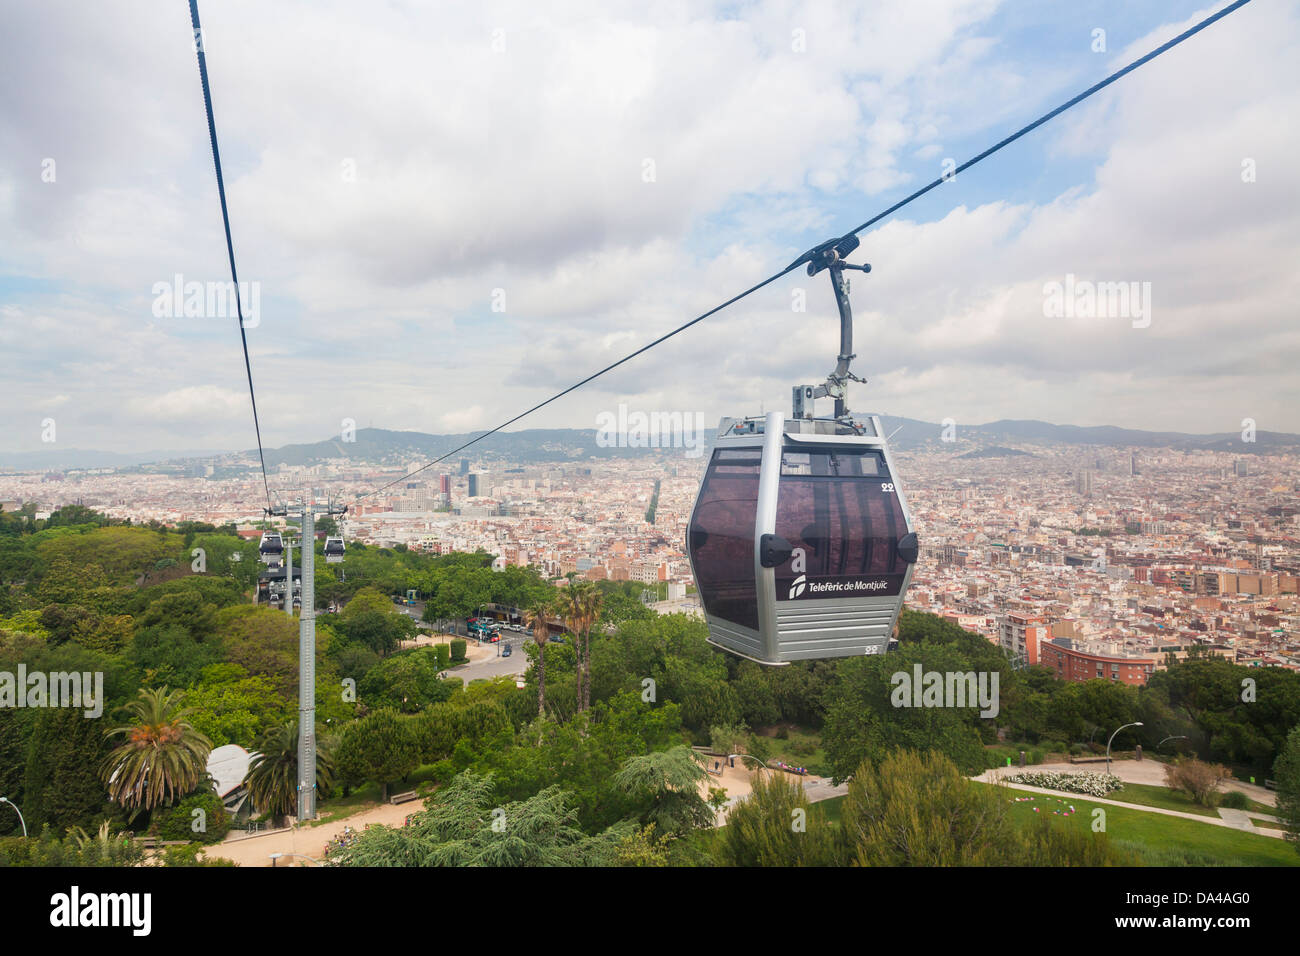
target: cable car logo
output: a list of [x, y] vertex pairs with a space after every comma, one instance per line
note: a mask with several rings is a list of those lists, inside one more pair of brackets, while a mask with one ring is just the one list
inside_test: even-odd
[[806, 587], [806, 579], [805, 575], [801, 575], [792, 582], [788, 599], [792, 600], [802, 595]]

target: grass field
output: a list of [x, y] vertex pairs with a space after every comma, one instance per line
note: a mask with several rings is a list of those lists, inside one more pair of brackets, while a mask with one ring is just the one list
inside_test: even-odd
[[[1125, 783], [1123, 788], [1108, 795], [1108, 799], [1131, 804], [1156, 807], [1218, 818], [1217, 809], [1201, 806], [1184, 793], [1160, 786], [1131, 783]], [[1250, 800], [1247, 807], [1248, 811], [1273, 814], [1275, 808]]]
[[[1009, 810], [1013, 823], [1026, 826], [1036, 817], [1074, 807], [1074, 813], [1061, 820], [1066, 825], [1091, 830], [1093, 808], [1105, 809], [1107, 833], [1114, 844], [1132, 852], [1140, 863], [1151, 866], [1300, 866], [1300, 855], [1293, 844], [1270, 837], [1140, 810], [1099, 804], [1070, 795], [1055, 796], [1007, 789], [1009, 803], [1015, 796], [1032, 797], [1032, 801], [1010, 804]], [[835, 824], [841, 823], [843, 796], [814, 804]], [[972, 783], [980, 788], [992, 785]]]
[[[1072, 805], [1076, 810], [1064, 822], [1090, 830], [1095, 807], [1105, 811], [1106, 831], [1114, 843], [1137, 854], [1147, 866], [1300, 866], [1300, 856], [1294, 845], [1275, 838], [1141, 810], [1095, 803], [1073, 795], [1059, 796], [1006, 789], [1007, 794], [1033, 797], [1032, 801], [1012, 804], [1010, 810], [1014, 822], [1025, 823], [1044, 813], [1055, 816], [1052, 811], [1063, 811]], [[975, 783], [986, 788], [992, 785]]]
[[826, 757], [821, 745], [820, 735], [814, 731], [804, 729], [795, 725], [786, 725], [787, 739], [760, 734], [769, 751], [767, 762], [778, 760], [793, 766], [802, 766], [814, 774], [824, 776], [830, 772], [825, 765]]

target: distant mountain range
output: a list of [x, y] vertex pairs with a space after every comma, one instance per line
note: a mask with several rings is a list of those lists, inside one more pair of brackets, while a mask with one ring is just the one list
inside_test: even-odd
[[[1253, 443], [1243, 443], [1240, 432], [1205, 434], [1147, 431], [1107, 425], [1099, 426], [1058, 425], [1036, 420], [1001, 420], [981, 425], [965, 425], [958, 423], [955, 427], [956, 444], [973, 443], [980, 446], [1013, 443], [1085, 445], [1117, 447], [1173, 448], [1179, 450], [1210, 450], [1243, 453], [1269, 453], [1300, 448], [1300, 435], [1279, 432], [1257, 431]], [[914, 449], [941, 445], [941, 425], [912, 419], [881, 416], [887, 433], [896, 433], [890, 445], [901, 449]]]
[[[1300, 434], [1257, 431], [1255, 443], [1244, 443], [1239, 432], [1196, 434], [1146, 431], [1112, 426], [1057, 425], [1035, 420], [1003, 420], [981, 425], [955, 425], [953, 443], [943, 443], [944, 425], [914, 419], [881, 415], [892, 448], [900, 450], [940, 449], [947, 447], [973, 457], [993, 457], [1028, 453], [1008, 445], [1051, 445], [1056, 444], [1148, 448], [1171, 448], [1182, 451], [1209, 450], [1255, 455], [1300, 450]], [[445, 435], [371, 428], [358, 429], [352, 442], [338, 438], [266, 449], [267, 469], [339, 459], [397, 465], [432, 460], [473, 439], [479, 432]], [[526, 429], [494, 434], [472, 446], [463, 455], [472, 460], [559, 462], [593, 458], [638, 457], [654, 449], [621, 446], [601, 447], [595, 429]], [[233, 453], [206, 451], [166, 451], [123, 453], [73, 449], [54, 449], [23, 453], [0, 453], [0, 472], [73, 470], [95, 468], [128, 468], [141, 465], [210, 462], [219, 465]], [[706, 430], [705, 447], [712, 447], [713, 423]], [[449, 471], [458, 465], [459, 454], [445, 464]], [[239, 454], [256, 456], [255, 449]]]
[[1002, 446], [990, 446], [979, 448], [965, 453], [957, 457], [965, 459], [1022, 456], [1035, 457], [1032, 453], [1017, 449], [1009, 448]]
[[159, 450], [125, 453], [97, 450], [55, 447], [31, 452], [12, 452], [0, 451], [0, 474], [24, 471], [51, 471], [108, 468], [121, 468], [158, 462], [188, 459], [207, 459], [227, 453], [211, 450]]

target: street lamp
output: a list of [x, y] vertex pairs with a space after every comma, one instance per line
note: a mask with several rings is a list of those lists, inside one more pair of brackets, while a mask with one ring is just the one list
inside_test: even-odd
[[0, 797], [0, 803], [5, 803], [11, 806], [19, 816], [24, 838], [27, 838], [28, 834], [24, 819], [17, 805], [5, 797]]
[[1135, 722], [1123, 725], [1113, 733], [1108, 741], [1106, 757], [1106, 773], [1110, 774], [1110, 758], [1111, 744], [1114, 738], [1119, 732], [1128, 727], [1139, 727], [1143, 726], [1143, 722]]
[[1186, 735], [1174, 735], [1162, 739], [1157, 745], [1157, 750], [1165, 742], [1170, 740], [1179, 739], [1191, 739]]
[[750, 754], [742, 753], [728, 754], [728, 759], [730, 760], [736, 757], [747, 757], [755, 760], [761, 764], [766, 769], [771, 769], [762, 759]]

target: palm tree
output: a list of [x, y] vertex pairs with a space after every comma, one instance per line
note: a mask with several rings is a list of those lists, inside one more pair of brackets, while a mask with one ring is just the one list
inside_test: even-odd
[[592, 582], [576, 582], [571, 575], [568, 583], [559, 595], [561, 614], [567, 627], [574, 635], [577, 670], [577, 707], [579, 711], [589, 708], [591, 692], [590, 661], [590, 633], [598, 617], [603, 596]]
[[532, 632], [538, 647], [538, 661], [537, 665], [538, 685], [539, 715], [544, 714], [545, 702], [545, 648], [549, 638], [548, 627], [552, 609], [551, 602], [539, 598], [534, 600], [525, 612], [525, 624]]
[[601, 606], [603, 602], [603, 594], [594, 584], [587, 582], [581, 588], [581, 620], [584, 632], [582, 655], [582, 667], [584, 674], [582, 701], [582, 709], [589, 709], [591, 701], [591, 687], [592, 683], [590, 657], [591, 634], [599, 617]]
[[568, 577], [568, 582], [556, 597], [560, 617], [574, 638], [576, 689], [576, 710], [581, 713], [583, 707], [583, 680], [581, 626], [583, 607], [582, 595], [579, 586], [575, 581], [575, 575], [572, 571]]
[[128, 738], [110, 753], [101, 767], [100, 775], [106, 786], [111, 800], [134, 811], [147, 810], [172, 802], [196, 789], [206, 774], [206, 762], [212, 746], [208, 738], [194, 728], [187, 719], [193, 711], [180, 706], [184, 696], [183, 691], [171, 691], [165, 686], [154, 690], [140, 689], [139, 699], [126, 706], [133, 722], [105, 731], [107, 737], [122, 735]]
[[[298, 791], [298, 764], [299, 724], [296, 719], [268, 729], [259, 737], [256, 745], [258, 752], [250, 762], [246, 782], [251, 802], [259, 813], [271, 813], [278, 819], [297, 813]], [[316, 765], [316, 784], [318, 793], [326, 793], [332, 788], [334, 776], [333, 760], [329, 753], [318, 745]]]

